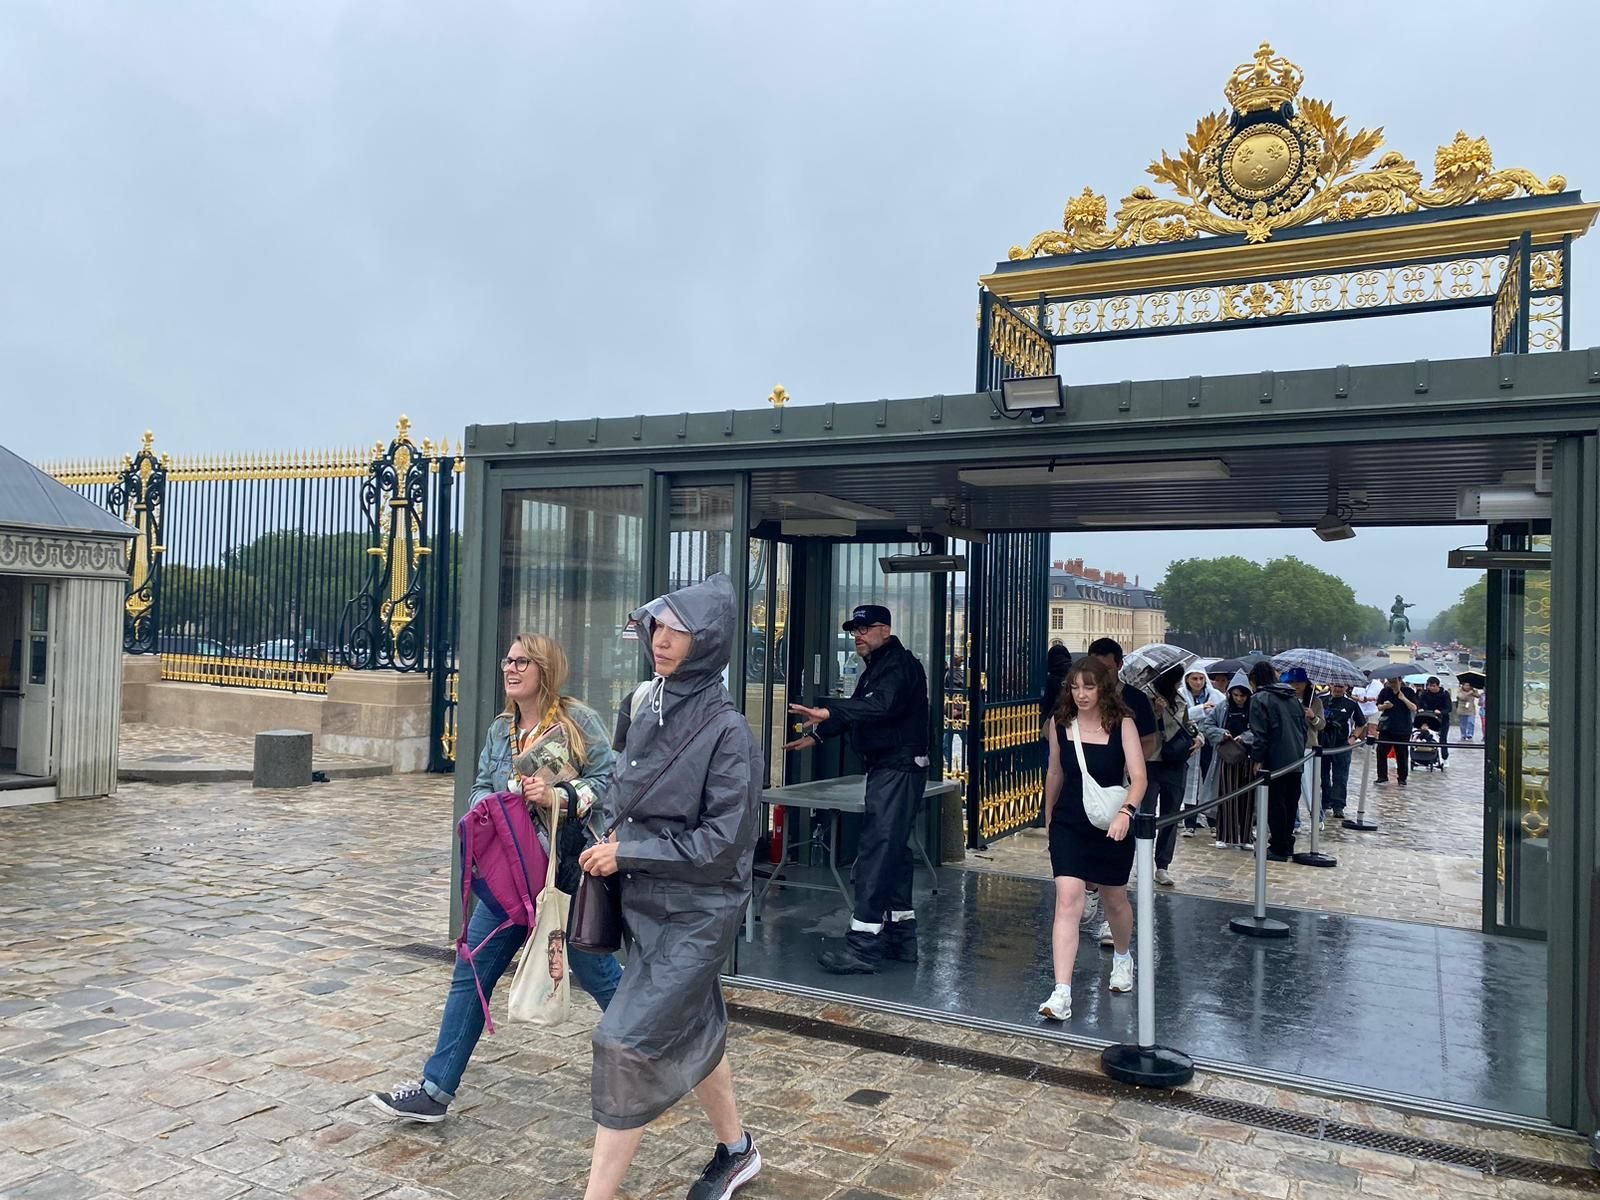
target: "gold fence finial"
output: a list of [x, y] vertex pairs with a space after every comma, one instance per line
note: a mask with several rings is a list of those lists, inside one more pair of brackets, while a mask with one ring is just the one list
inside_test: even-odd
[[402, 412], [396, 424], [397, 436], [396, 440], [403, 442], [409, 440], [411, 423], [408, 416]]
[[153, 431], [148, 429], [144, 431], [142, 441], [142, 452], [147, 453], [153, 453]]
[[769, 403], [775, 407], [784, 407], [790, 399], [786, 389], [782, 384], [775, 385], [768, 397]]

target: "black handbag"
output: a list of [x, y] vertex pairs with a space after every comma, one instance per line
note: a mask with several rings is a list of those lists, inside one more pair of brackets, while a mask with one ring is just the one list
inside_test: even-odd
[[578, 859], [589, 844], [587, 829], [577, 810], [577, 793], [570, 783], [557, 784], [555, 790], [566, 796], [567, 808], [558, 829], [556, 851], [557, 857], [556, 888], [569, 895], [573, 895], [581, 882], [582, 872]]
[[[569, 913], [567, 943], [569, 947], [595, 954], [613, 954], [621, 948], [624, 933], [620, 873], [604, 876], [582, 873], [578, 881]], [[719, 710], [710, 715], [672, 754], [646, 785], [615, 818], [602, 837], [602, 841], [610, 837], [677, 759], [723, 712]]]
[[1177, 730], [1162, 743], [1159, 749], [1160, 760], [1164, 766], [1175, 767], [1185, 765], [1191, 757], [1193, 750], [1194, 733], [1186, 727], [1180, 718], [1177, 722]]

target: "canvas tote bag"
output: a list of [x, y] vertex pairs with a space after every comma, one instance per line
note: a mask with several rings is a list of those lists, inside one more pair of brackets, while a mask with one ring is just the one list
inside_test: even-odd
[[570, 1004], [570, 970], [567, 956], [566, 937], [569, 897], [555, 886], [558, 838], [561, 810], [566, 806], [553, 788], [550, 810], [550, 852], [544, 886], [537, 898], [535, 922], [523, 950], [510, 992], [508, 1010], [511, 1020], [546, 1026], [559, 1025], [568, 1019]]

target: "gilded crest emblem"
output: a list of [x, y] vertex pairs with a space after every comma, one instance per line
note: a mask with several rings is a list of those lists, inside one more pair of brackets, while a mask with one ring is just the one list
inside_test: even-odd
[[1242, 235], [1248, 243], [1265, 242], [1279, 231], [1317, 221], [1345, 221], [1529, 195], [1549, 195], [1566, 189], [1564, 176], [1541, 178], [1521, 168], [1495, 169], [1488, 142], [1462, 133], [1437, 151], [1431, 188], [1414, 162], [1391, 150], [1369, 163], [1383, 145], [1382, 128], [1351, 129], [1326, 101], [1303, 96], [1304, 71], [1263, 42], [1249, 61], [1237, 67], [1223, 88], [1229, 109], [1202, 117], [1177, 155], [1163, 154], [1147, 168], [1153, 179], [1174, 189], [1175, 198], [1159, 197], [1148, 185], [1134, 188], [1112, 214], [1105, 196], [1088, 187], [1066, 205], [1061, 230], [1047, 231], [1009, 252], [1012, 259], [1177, 242], [1207, 234]]

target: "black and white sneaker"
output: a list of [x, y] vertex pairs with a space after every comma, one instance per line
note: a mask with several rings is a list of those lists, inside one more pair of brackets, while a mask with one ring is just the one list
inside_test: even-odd
[[728, 1200], [738, 1189], [756, 1178], [762, 1168], [762, 1160], [753, 1140], [750, 1138], [748, 1148], [742, 1152], [736, 1152], [719, 1143], [714, 1156], [688, 1193], [688, 1200]]
[[419, 1080], [404, 1084], [389, 1092], [373, 1094], [369, 1098], [370, 1102], [381, 1111], [391, 1117], [423, 1123], [439, 1123], [447, 1116], [448, 1106], [434, 1099]]

